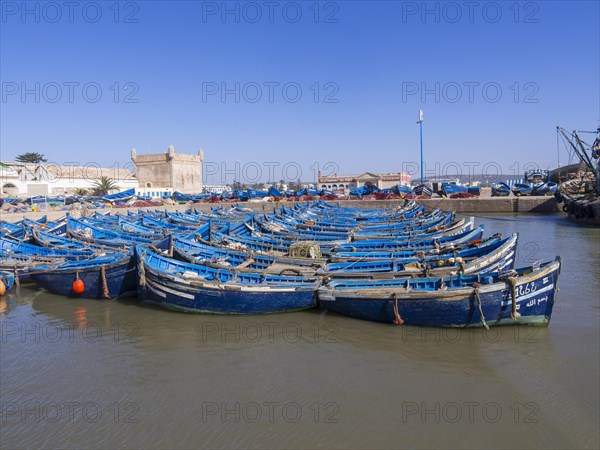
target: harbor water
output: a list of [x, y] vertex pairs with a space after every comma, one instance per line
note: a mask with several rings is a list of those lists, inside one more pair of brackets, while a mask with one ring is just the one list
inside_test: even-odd
[[176, 313], [137, 304], [135, 298], [114, 301], [80, 300], [52, 295], [25, 285], [0, 298], [0, 448], [7, 448], [331, 448], [599, 448], [600, 363], [600, 229], [582, 228], [570, 223], [563, 214], [537, 215], [485, 215], [476, 218], [486, 226], [486, 234], [519, 232], [517, 266], [564, 257], [557, 301], [549, 328], [501, 327], [489, 329], [437, 329], [387, 325], [356, 320], [315, 309], [296, 313], [258, 316], [213, 316]]

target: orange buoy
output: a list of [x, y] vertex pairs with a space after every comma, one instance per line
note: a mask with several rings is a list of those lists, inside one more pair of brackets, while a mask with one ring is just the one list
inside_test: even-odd
[[80, 279], [78, 279], [74, 281], [72, 285], [72, 290], [74, 294], [81, 295], [84, 291], [85, 287], [83, 281]]
[[6, 287], [3, 281], [0, 280], [0, 296], [2, 296], [4, 295], [6, 291]]

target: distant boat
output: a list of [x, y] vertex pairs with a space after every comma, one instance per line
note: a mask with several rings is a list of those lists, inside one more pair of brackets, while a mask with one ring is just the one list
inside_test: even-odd
[[531, 186], [532, 185], [521, 183], [515, 183], [512, 188], [512, 191], [514, 195], [518, 197], [521, 196], [530, 196], [533, 190]]
[[399, 184], [391, 188], [396, 194], [401, 196], [402, 197], [410, 196], [414, 196], [415, 192], [408, 186], [406, 186]]
[[477, 186], [471, 186], [467, 188], [467, 193], [476, 196], [480, 196], [481, 192], [481, 188]]
[[491, 188], [492, 192], [492, 196], [497, 197], [502, 197], [509, 196], [511, 192], [511, 189], [506, 183], [502, 182], [498, 182], [493, 184]]
[[102, 200], [110, 201], [111, 202], [122, 201], [126, 201], [130, 200], [134, 195], [135, 197], [135, 189], [132, 188], [127, 190], [112, 194], [107, 195], [102, 197]]
[[457, 183], [451, 183], [443, 182], [442, 185], [441, 192], [443, 196], [448, 197], [449, 197], [454, 194], [465, 193], [467, 193], [467, 187], [460, 185], [455, 184]]
[[533, 187], [531, 195], [537, 196], [541, 196], [550, 194], [554, 194], [557, 190], [558, 184], [554, 182], [549, 181], [547, 182]]
[[421, 184], [414, 187], [413, 190], [416, 196], [430, 198], [432, 197], [433, 192], [431, 188], [425, 184]]

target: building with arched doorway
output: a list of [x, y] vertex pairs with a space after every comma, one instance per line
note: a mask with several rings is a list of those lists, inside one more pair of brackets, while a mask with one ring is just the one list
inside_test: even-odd
[[369, 172], [366, 172], [360, 175], [344, 175], [340, 176], [336, 174], [332, 176], [323, 176], [319, 173], [318, 180], [318, 185], [320, 189], [326, 189], [341, 192], [347, 192], [352, 189], [360, 187], [367, 183], [371, 183], [379, 189], [390, 188], [397, 185], [409, 186], [411, 182], [411, 178], [410, 174], [404, 172], [394, 173], [377, 174]]

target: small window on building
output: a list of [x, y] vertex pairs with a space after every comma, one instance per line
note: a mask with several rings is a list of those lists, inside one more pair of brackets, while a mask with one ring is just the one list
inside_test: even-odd
[[152, 187], [152, 183], [148, 182], [146, 185], [146, 187], [151, 188]]

